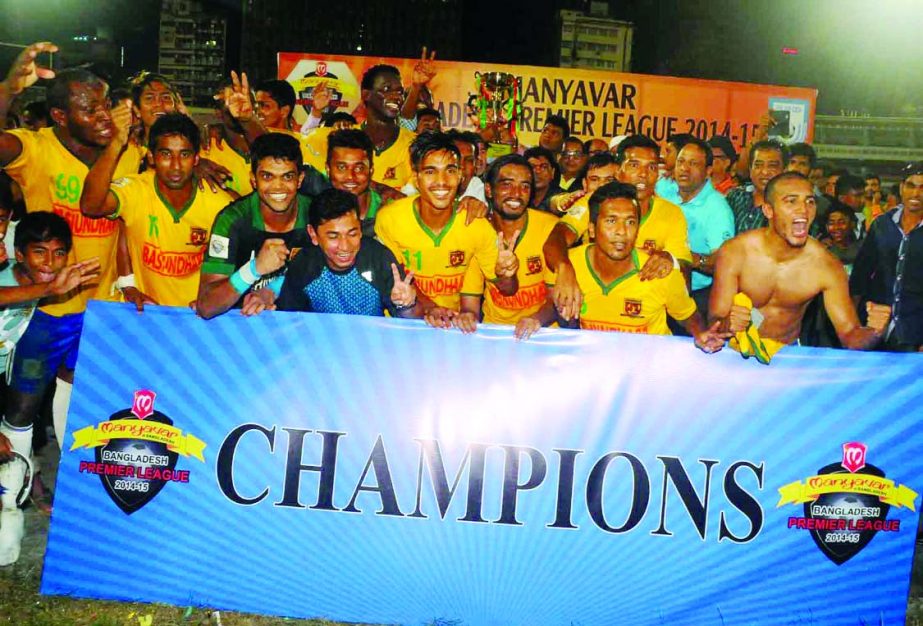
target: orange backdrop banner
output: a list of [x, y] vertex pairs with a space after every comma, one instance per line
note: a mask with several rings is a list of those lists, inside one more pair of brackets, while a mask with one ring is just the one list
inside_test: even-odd
[[[475, 72], [506, 72], [522, 78], [522, 116], [519, 129], [520, 141], [527, 146], [537, 144], [540, 132], [549, 114], [560, 114], [568, 118], [572, 133], [584, 139], [643, 133], [662, 143], [672, 133], [691, 133], [705, 140], [716, 134], [725, 134], [740, 148], [753, 136], [758, 118], [769, 110], [784, 112], [776, 118], [788, 118], [788, 128], [781, 131], [780, 138], [788, 143], [812, 140], [817, 91], [813, 89], [576, 69], [445, 61], [434, 61], [438, 74], [430, 82], [435, 107], [442, 113], [444, 127], [474, 129], [474, 122], [465, 114], [469, 94], [475, 93]], [[398, 68], [406, 86], [418, 59], [412, 59], [283, 52], [278, 55], [279, 78], [289, 81], [295, 88], [299, 105], [295, 118], [302, 122], [310, 105], [311, 89], [323, 79], [332, 90], [337, 110], [348, 112], [361, 119], [364, 115], [360, 94], [361, 76], [369, 68], [382, 62]]]

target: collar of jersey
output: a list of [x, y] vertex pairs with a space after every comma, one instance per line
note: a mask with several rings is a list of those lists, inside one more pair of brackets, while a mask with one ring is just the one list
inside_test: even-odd
[[524, 238], [529, 224], [529, 213], [530, 209], [527, 208], [524, 214], [525, 216], [525, 222], [521, 230], [515, 243], [514, 242], [513, 250], [515, 251], [519, 244]]
[[440, 245], [443, 238], [448, 233], [452, 226], [456, 217], [456, 211], [457, 201], [451, 209], [452, 213], [449, 220], [438, 235], [434, 234], [430, 228], [424, 223], [420, 214], [418, 207], [419, 198], [415, 198], [412, 204], [412, 208], [414, 216], [418, 224], [427, 236], [430, 237], [436, 247]]
[[185, 205], [178, 210], [174, 208], [167, 198], [162, 195], [155, 175], [153, 178], [153, 184], [156, 195], [169, 212], [174, 219], [174, 223], [178, 223], [194, 202], [197, 196], [198, 188], [198, 180], [194, 176], [191, 182], [192, 186], [192, 193]]
[[[252, 226], [257, 230], [266, 231], [265, 225], [260, 208], [260, 200], [257, 191], [253, 191], [250, 195], [249, 200], [251, 210]], [[296, 194], [297, 207], [296, 210], [296, 218], [293, 230], [300, 228], [306, 228], [307, 224], [307, 216], [309, 204], [308, 198], [300, 194]]]
[[591, 248], [596, 244], [586, 246], [585, 254], [585, 258], [588, 270], [591, 275], [602, 290], [603, 295], [607, 295], [617, 286], [623, 282], [639, 273], [640, 267], [637, 249], [631, 250], [632, 268], [630, 271], [614, 280], [610, 284], [605, 284], [593, 268], [590, 257]]
[[[401, 128], [398, 123], [398, 132], [395, 136], [394, 140], [389, 143], [379, 150], [376, 146], [372, 145], [376, 156], [379, 156], [389, 149], [397, 142], [401, 135]], [[360, 129], [364, 132], [366, 131], [367, 124], [364, 122], [360, 125]]]
[[381, 196], [374, 190], [369, 187], [367, 192], [369, 193], [369, 204], [367, 213], [364, 221], [374, 220], [381, 203]]
[[639, 224], [639, 228], [644, 225], [644, 224], [653, 212], [655, 206], [656, 196], [652, 195], [649, 201], [649, 209], [645, 215], [641, 216]]

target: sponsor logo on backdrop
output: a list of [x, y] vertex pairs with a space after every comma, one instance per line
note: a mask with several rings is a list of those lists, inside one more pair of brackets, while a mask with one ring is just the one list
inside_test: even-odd
[[892, 507], [905, 507], [914, 512], [917, 493], [905, 485], [900, 485], [888, 478], [883, 470], [867, 462], [868, 447], [860, 442], [843, 443], [842, 461], [821, 467], [816, 475], [784, 485], [778, 489], [780, 496], [777, 508], [787, 504], [803, 504], [803, 516], [789, 516], [787, 528], [808, 532], [824, 555], [839, 566], [864, 549], [879, 532], [887, 534], [901, 532], [901, 520], [887, 518]]
[[132, 514], [146, 505], [169, 483], [183, 485], [189, 483], [191, 470], [176, 468], [180, 457], [194, 457], [204, 463], [205, 443], [190, 433], [184, 434], [166, 414], [154, 408], [156, 393], [150, 390], [137, 390], [131, 407], [117, 412], [95, 426], [88, 426], [73, 433], [74, 441], [70, 450], [94, 448], [93, 460], [81, 459], [78, 472], [98, 476], [106, 492], [117, 506], [126, 514]]

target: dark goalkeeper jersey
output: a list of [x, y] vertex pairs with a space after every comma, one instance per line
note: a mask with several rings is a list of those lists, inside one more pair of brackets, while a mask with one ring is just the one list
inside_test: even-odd
[[395, 315], [395, 309], [390, 297], [394, 282], [391, 265], [395, 264], [403, 278], [403, 271], [391, 251], [374, 239], [363, 236], [355, 264], [348, 271], [331, 270], [321, 248], [313, 246], [302, 250], [290, 264], [276, 302], [277, 310], [288, 311], [302, 311], [356, 315], [383, 316], [386, 309]]

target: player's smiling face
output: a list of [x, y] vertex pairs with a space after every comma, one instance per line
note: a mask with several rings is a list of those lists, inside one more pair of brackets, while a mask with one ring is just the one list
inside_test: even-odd
[[510, 164], [503, 167], [499, 172], [495, 183], [485, 187], [485, 193], [493, 209], [502, 219], [513, 220], [520, 218], [528, 207], [532, 192], [532, 173], [530, 168], [523, 165]]
[[778, 181], [773, 185], [771, 197], [767, 199], [768, 203], [763, 209], [773, 231], [787, 242], [791, 247], [801, 247], [805, 246], [809, 236], [809, 228], [816, 215], [816, 207], [813, 188], [807, 179], [787, 179]]
[[659, 155], [653, 148], [641, 147], [633, 147], [625, 150], [622, 163], [619, 169], [618, 181], [634, 185], [637, 191], [638, 201], [643, 205], [654, 195], [654, 187], [657, 181], [659, 173]]
[[299, 173], [296, 165], [293, 161], [271, 157], [267, 157], [259, 161], [255, 174], [251, 174], [251, 182], [258, 195], [263, 206], [274, 212], [283, 213], [293, 207], [297, 201], [297, 191], [304, 177], [304, 173]]
[[255, 110], [258, 120], [266, 127], [272, 129], [282, 129], [286, 128], [286, 119], [289, 113], [288, 106], [280, 107], [268, 92], [262, 91], [257, 91], [255, 98]]
[[325, 255], [328, 266], [332, 269], [338, 271], [346, 271], [354, 265], [361, 245], [361, 223], [355, 210], [349, 212], [337, 218], [320, 223], [316, 230], [311, 226], [308, 227], [308, 233], [313, 243], [319, 246]]
[[639, 225], [639, 209], [635, 202], [627, 198], [612, 198], [604, 201], [600, 207], [599, 214], [595, 223], [590, 225], [589, 235], [595, 239], [595, 245], [605, 256], [614, 261], [621, 261], [628, 258], [635, 246]]
[[911, 213], [918, 214], [923, 211], [923, 174], [915, 174], [906, 178], [901, 185], [900, 189], [903, 206]]
[[751, 180], [754, 186], [758, 191], [763, 192], [770, 180], [783, 171], [783, 158], [779, 150], [773, 149], [759, 149], [754, 152], [753, 159], [750, 168], [750, 174]]
[[380, 119], [398, 119], [404, 100], [403, 89], [399, 75], [383, 72], [376, 77], [370, 90], [363, 90], [363, 97], [366, 107], [376, 113]]
[[331, 152], [328, 158], [327, 169], [328, 178], [334, 188], [346, 191], [358, 196], [368, 191], [372, 170], [368, 154], [362, 149], [354, 148], [336, 147]]
[[164, 186], [172, 190], [183, 189], [192, 182], [194, 168], [198, 161], [198, 157], [189, 139], [181, 135], [166, 135], [158, 138], [156, 147], [149, 156], [157, 178]]
[[831, 239], [840, 246], [844, 246], [848, 244], [848, 236], [851, 226], [849, 218], [845, 212], [840, 210], [833, 210], [829, 212], [827, 219], [827, 231]]
[[102, 147], [108, 145], [114, 135], [114, 128], [111, 117], [108, 89], [105, 83], [75, 83], [70, 83], [70, 95], [67, 112], [62, 112], [58, 109], [52, 109], [52, 116], [59, 125], [66, 126], [68, 133], [77, 140], [86, 145]]
[[140, 95], [138, 104], [135, 108], [135, 112], [140, 118], [145, 128], [149, 129], [159, 117], [176, 111], [176, 99], [172, 90], [162, 82], [154, 81], [144, 87]]
[[418, 170], [414, 172], [415, 184], [420, 193], [420, 199], [422, 203], [435, 210], [452, 210], [461, 177], [458, 155], [448, 150], [438, 150], [427, 153], [422, 159]]
[[52, 281], [60, 270], [65, 266], [68, 254], [65, 244], [58, 239], [52, 239], [46, 242], [33, 242], [26, 244], [24, 251], [16, 250], [15, 254], [20, 271], [32, 283], [47, 283]]
[[600, 167], [595, 167], [589, 170], [583, 180], [583, 188], [589, 196], [600, 187], [613, 181], [617, 180], [619, 168], [617, 164], [611, 163]]

